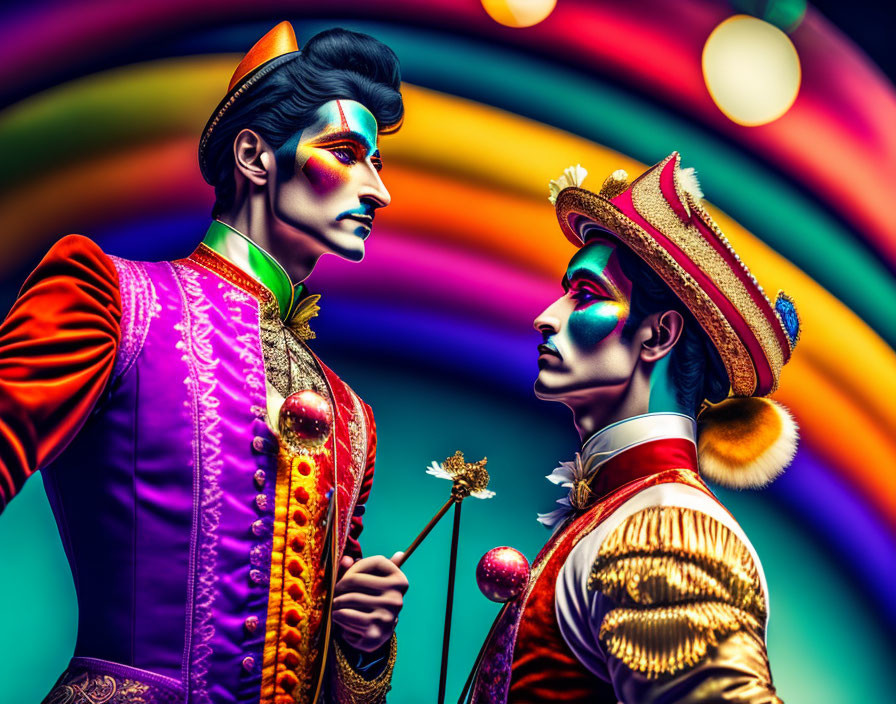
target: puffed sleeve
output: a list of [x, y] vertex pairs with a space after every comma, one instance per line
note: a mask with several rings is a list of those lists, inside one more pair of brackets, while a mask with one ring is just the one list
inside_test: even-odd
[[59, 240], [27, 279], [15, 303], [0, 327], [0, 512], [21, 488], [26, 479], [60, 453], [82, 427], [101, 395], [111, 375], [120, 339], [121, 304], [117, 272], [112, 262], [95, 243], [84, 237], [72, 235]]
[[780, 702], [772, 684], [764, 637], [767, 607], [757, 567], [749, 550], [735, 533], [712, 516], [690, 509], [666, 506], [647, 508], [625, 519], [601, 545], [591, 573], [589, 588], [601, 595], [599, 642], [605, 656], [608, 675], [622, 704], [771, 704]]
[[367, 429], [367, 442], [365, 468], [358, 497], [352, 517], [344, 553], [356, 559], [362, 558], [362, 550], [358, 539], [363, 529], [363, 517], [373, 484], [374, 469], [377, 440], [375, 423], [372, 409], [366, 403], [362, 403]]

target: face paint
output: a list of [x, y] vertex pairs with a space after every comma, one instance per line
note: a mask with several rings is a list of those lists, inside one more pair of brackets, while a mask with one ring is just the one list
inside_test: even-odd
[[[589, 241], [570, 261], [564, 281], [565, 295], [550, 306], [534, 321], [544, 340], [539, 349], [539, 373], [534, 390], [539, 398], [563, 402], [573, 408], [613, 408], [630, 388], [641, 358], [645, 337], [642, 329], [625, 336], [621, 333], [629, 319], [633, 285], [620, 266], [615, 240], [602, 238]], [[642, 412], [669, 411], [687, 413], [678, 403], [669, 372], [670, 355], [666, 355], [653, 362], [649, 372], [647, 395]]]
[[567, 273], [571, 295], [576, 301], [576, 307], [570, 315], [568, 322], [570, 338], [576, 345], [586, 349], [593, 348], [614, 331], [620, 332], [628, 315], [628, 300], [622, 293], [607, 274], [610, 258], [614, 251], [611, 246], [583, 248], [571, 261]]
[[[351, 260], [360, 260], [364, 253], [364, 241], [370, 234], [376, 209], [390, 203], [390, 197], [379, 175], [381, 164], [377, 144], [377, 125], [374, 116], [360, 103], [347, 100], [331, 100], [318, 109], [311, 124], [277, 149], [278, 186], [273, 207], [276, 216], [285, 223], [288, 239], [274, 255], [279, 261], [290, 260], [289, 248], [298, 246], [296, 237], [289, 234], [289, 229], [310, 236], [314, 242], [313, 249], [321, 253], [330, 252]], [[297, 249], [307, 257], [308, 246]]]
[[541, 314], [534, 323], [544, 337], [539, 358], [540, 371], [535, 389], [538, 396], [555, 400], [581, 399], [582, 395], [626, 384], [630, 378], [637, 356], [621, 333], [629, 314], [631, 283], [624, 274], [615, 255], [616, 244], [608, 240], [593, 241], [577, 252], [570, 262], [564, 282], [565, 294]]
[[320, 108], [315, 122], [301, 132], [295, 148], [295, 165], [319, 192], [325, 192], [342, 184], [350, 178], [351, 167], [370, 158], [376, 168], [379, 162], [377, 147], [377, 127], [375, 119], [369, 111], [357, 102], [335, 100], [327, 103]]

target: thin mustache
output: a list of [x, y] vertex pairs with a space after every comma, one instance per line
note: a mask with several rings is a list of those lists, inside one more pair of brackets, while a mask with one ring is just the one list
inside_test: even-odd
[[538, 350], [541, 352], [546, 352], [554, 354], [558, 357], [562, 358], [558, 350], [555, 346], [551, 340], [545, 340], [544, 342], [538, 345]]
[[349, 218], [360, 218], [369, 219], [372, 224], [375, 216], [374, 208], [368, 205], [362, 205], [358, 208], [346, 211], [337, 216], [337, 221]]

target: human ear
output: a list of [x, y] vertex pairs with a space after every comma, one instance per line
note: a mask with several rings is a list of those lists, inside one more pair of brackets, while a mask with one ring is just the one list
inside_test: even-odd
[[647, 337], [642, 342], [640, 354], [641, 359], [646, 362], [656, 362], [670, 353], [679, 339], [684, 326], [684, 321], [682, 315], [673, 309], [664, 312], [651, 315], [646, 318], [642, 327]]
[[268, 181], [270, 168], [273, 162], [272, 155], [268, 146], [258, 134], [249, 129], [243, 129], [236, 137], [234, 141], [234, 154], [235, 166], [242, 175], [253, 184], [260, 186], [266, 185]]

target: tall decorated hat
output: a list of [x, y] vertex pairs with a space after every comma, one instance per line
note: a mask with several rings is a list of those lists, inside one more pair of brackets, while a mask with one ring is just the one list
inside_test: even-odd
[[793, 301], [780, 291], [773, 304], [702, 204], [702, 193], [693, 169], [681, 169], [679, 153], [675, 152], [631, 182], [621, 169], [607, 177], [597, 194], [580, 186], [586, 172], [580, 167], [570, 167], [560, 179], [551, 182], [551, 196], [562, 231], [579, 248], [594, 238], [612, 236], [642, 259], [659, 276], [691, 312], [716, 348], [727, 372], [731, 388], [730, 398], [719, 404], [705, 405], [699, 416], [700, 434], [698, 441], [701, 469], [715, 482], [734, 487], [760, 486], [769, 482], [789, 464], [796, 450], [797, 426], [788, 412], [779, 404], [766, 397], [777, 389], [782, 369], [789, 359], [799, 336], [800, 324]]
[[214, 130], [234, 104], [243, 99], [253, 91], [255, 87], [276, 69], [301, 55], [293, 27], [288, 21], [282, 21], [263, 36], [248, 52], [237, 67], [229, 83], [226, 94], [212, 114], [203, 131], [199, 147], [199, 161], [202, 174], [208, 183], [213, 183], [208, 173], [207, 150], [210, 138]]

